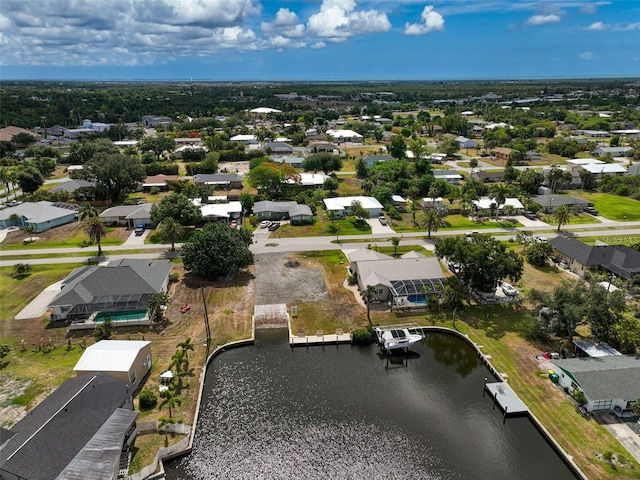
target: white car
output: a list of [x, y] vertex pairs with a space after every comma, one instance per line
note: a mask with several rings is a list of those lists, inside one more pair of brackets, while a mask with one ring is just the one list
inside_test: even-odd
[[271, 222], [269, 221], [263, 221], [259, 223], [260, 228], [266, 228], [270, 226]]
[[501, 287], [505, 295], [512, 296], [518, 295], [519, 291], [514, 287], [508, 283], [502, 282]]

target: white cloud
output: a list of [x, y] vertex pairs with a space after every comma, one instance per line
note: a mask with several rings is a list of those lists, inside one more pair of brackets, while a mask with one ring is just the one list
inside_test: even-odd
[[279, 9], [273, 22], [261, 22], [261, 30], [267, 34], [283, 36], [284, 37], [302, 37], [305, 32], [305, 27], [299, 20], [297, 14], [285, 8]]
[[594, 59], [594, 55], [593, 52], [588, 51], [580, 54], [579, 55], [580, 58], [584, 60], [590, 61], [590, 60]]
[[417, 23], [411, 24], [406, 22], [404, 31], [405, 35], [420, 35], [432, 32], [433, 31], [444, 31], [444, 25], [445, 21], [442, 15], [436, 11], [432, 5], [425, 6], [421, 14], [421, 23]]
[[599, 21], [593, 23], [587, 27], [586, 28], [585, 30], [596, 31], [601, 31], [606, 29], [607, 27], [603, 22]]
[[546, 15], [534, 15], [527, 20], [525, 24], [529, 26], [538, 26], [547, 24], [552, 23], [556, 23], [560, 21], [560, 16], [557, 14], [550, 14]]
[[613, 31], [629, 31], [640, 30], [640, 22], [634, 22], [636, 23], [618, 24], [614, 25], [612, 28]]
[[272, 47], [280, 49], [289, 48], [302, 48], [306, 46], [306, 43], [303, 41], [291, 40], [293, 39], [285, 37], [278, 35], [270, 38], [269, 43]]
[[[248, 16], [261, 13], [259, 5], [254, 4], [254, 0], [162, 0], [163, 3], [172, 10], [172, 15], [161, 19], [155, 18], [160, 23], [168, 23], [184, 25], [187, 24], [196, 24], [212, 26], [228, 26], [233, 25]], [[164, 15], [163, 9], [159, 8], [157, 12]]]
[[320, 41], [321, 42], [317, 42], [311, 45], [312, 48], [317, 49], [325, 48], [328, 45], [324, 42]]
[[596, 13], [597, 13], [598, 6], [598, 2], [593, 2], [595, 3], [587, 3], [583, 4], [580, 8], [580, 12], [584, 14], [592, 15]]
[[382, 32], [388, 31], [392, 28], [387, 15], [376, 10], [356, 10], [356, 2], [352, 0], [323, 0], [319, 11], [310, 16], [307, 23], [307, 28], [310, 33], [318, 37], [325, 38], [331, 41], [342, 41], [348, 37], [356, 34]]

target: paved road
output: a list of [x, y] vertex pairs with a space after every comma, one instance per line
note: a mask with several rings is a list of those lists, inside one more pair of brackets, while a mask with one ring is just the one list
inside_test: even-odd
[[[318, 250], [332, 250], [344, 248], [360, 248], [372, 244], [389, 247], [390, 234], [351, 235], [338, 238], [346, 243], [337, 244], [335, 236], [288, 238], [278, 238], [277, 231], [269, 238], [256, 234], [251, 249], [254, 253], [283, 252], [294, 252]], [[44, 264], [57, 263], [72, 263], [85, 262], [89, 253], [96, 251], [94, 247], [84, 248], [74, 247], [72, 248], [52, 248], [21, 250], [0, 250], [0, 258], [10, 256], [20, 256], [20, 259], [4, 260], [0, 261], [0, 266], [11, 266], [17, 263]], [[638, 235], [640, 241], [640, 222], [620, 222], [606, 221], [598, 224], [567, 225], [563, 227], [563, 232], [568, 232], [577, 237], [594, 237], [599, 233], [611, 237], [613, 230], [619, 236]], [[110, 260], [122, 258], [160, 258], [169, 250], [170, 245], [145, 244], [133, 246], [136, 250], [149, 251], [135, 254], [118, 254], [119, 251], [130, 250], [132, 246], [123, 245], [106, 247]], [[501, 240], [507, 240], [515, 236], [518, 231], [544, 232], [545, 237], [552, 238], [558, 235], [553, 226], [544, 224], [519, 229], [495, 228], [482, 230], [481, 234], [492, 234]], [[403, 238], [401, 245], [423, 245], [431, 243], [426, 237], [426, 232], [409, 232], [401, 234]], [[83, 252], [84, 256], [34, 259], [29, 257], [33, 255], [53, 255]], [[431, 232], [433, 239], [443, 236], [448, 236], [465, 233], [465, 230]]]

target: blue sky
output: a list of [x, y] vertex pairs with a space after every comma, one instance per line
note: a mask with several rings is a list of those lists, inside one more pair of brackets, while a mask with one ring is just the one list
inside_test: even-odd
[[640, 76], [640, 0], [581, 1], [467, 0], [429, 1], [399, 0], [1, 0], [0, 5], [0, 79], [121, 80], [279, 80], [284, 81], [361, 80], [523, 79]]

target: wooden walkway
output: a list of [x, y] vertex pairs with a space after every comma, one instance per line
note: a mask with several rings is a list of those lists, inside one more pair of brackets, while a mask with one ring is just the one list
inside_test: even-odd
[[494, 383], [485, 383], [485, 388], [490, 394], [495, 403], [499, 405], [503, 411], [505, 416], [528, 414], [528, 407], [521, 401], [517, 395], [506, 382], [496, 382]]
[[300, 334], [297, 336], [290, 335], [289, 339], [291, 347], [298, 346], [308, 346], [325, 345], [347, 343], [351, 343], [351, 333], [342, 333], [338, 332], [334, 334], [323, 334], [317, 331], [316, 335], [308, 335]]

